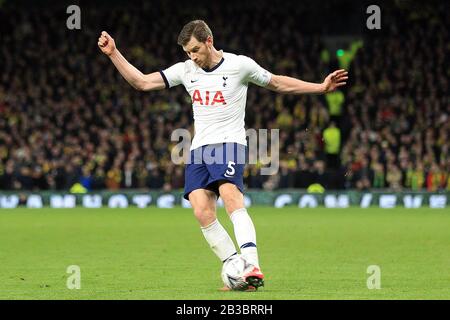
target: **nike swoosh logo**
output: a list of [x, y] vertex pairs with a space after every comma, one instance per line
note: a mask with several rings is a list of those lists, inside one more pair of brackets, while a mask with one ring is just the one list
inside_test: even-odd
[[198, 81], [198, 79], [196, 80], [191, 80], [191, 83], [194, 83]]

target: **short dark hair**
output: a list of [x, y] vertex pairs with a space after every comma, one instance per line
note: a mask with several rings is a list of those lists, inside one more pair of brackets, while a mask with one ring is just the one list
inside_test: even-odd
[[207, 24], [202, 20], [194, 20], [184, 25], [178, 37], [178, 42], [177, 40], [178, 45], [185, 46], [190, 40], [193, 35], [199, 42], [206, 42], [208, 36], [212, 36], [211, 30]]

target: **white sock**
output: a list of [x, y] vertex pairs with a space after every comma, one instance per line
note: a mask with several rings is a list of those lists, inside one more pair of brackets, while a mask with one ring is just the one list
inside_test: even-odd
[[205, 227], [201, 227], [204, 236], [214, 253], [218, 256], [221, 261], [223, 262], [231, 256], [237, 253], [235, 246], [230, 236], [217, 219], [209, 225]]
[[259, 262], [256, 244], [256, 233], [254, 225], [248, 213], [246, 208], [240, 208], [242, 209], [235, 210], [230, 216], [234, 226], [234, 231], [237, 242], [241, 250], [241, 254], [246, 258], [248, 262], [258, 267], [259, 269]]

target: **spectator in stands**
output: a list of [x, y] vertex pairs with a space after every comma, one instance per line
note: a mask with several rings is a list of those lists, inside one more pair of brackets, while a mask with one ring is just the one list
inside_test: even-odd
[[324, 145], [326, 157], [327, 165], [328, 168], [337, 169], [340, 165], [339, 155], [340, 151], [341, 143], [341, 133], [339, 128], [337, 128], [335, 122], [331, 121], [328, 127], [324, 130], [323, 135]]

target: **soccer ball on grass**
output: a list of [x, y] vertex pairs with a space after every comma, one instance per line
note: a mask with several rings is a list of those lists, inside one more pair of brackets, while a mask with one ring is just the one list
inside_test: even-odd
[[245, 280], [244, 275], [249, 269], [254, 267], [249, 263], [246, 260], [242, 255], [238, 254], [229, 258], [223, 265], [221, 276], [223, 281], [225, 285], [232, 290], [242, 291], [247, 289], [249, 285]]

